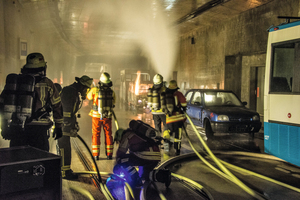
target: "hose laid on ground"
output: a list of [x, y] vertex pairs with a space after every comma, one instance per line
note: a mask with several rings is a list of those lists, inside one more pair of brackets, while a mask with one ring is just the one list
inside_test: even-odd
[[158, 188], [155, 182], [153, 181], [151, 181], [152, 184], [156, 190], [159, 194], [160, 199], [162, 200], [166, 200], [165, 196], [164, 196]]
[[77, 187], [70, 185], [69, 188], [78, 192], [85, 196], [91, 200], [95, 200], [93, 196], [86, 190], [82, 188], [78, 187]]
[[96, 169], [98, 178], [100, 184], [101, 190], [104, 195], [107, 198], [105, 199], [111, 200], [111, 199], [113, 200], [112, 195], [106, 191], [106, 190], [102, 182], [101, 176], [96, 162], [92, 154], [92, 153], [87, 145], [80, 135], [78, 134], [77, 136], [78, 138], [84, 145], [88, 151], [92, 159]]
[[[72, 173], [79, 174], [94, 174], [98, 175], [98, 172], [92, 171], [77, 171], [79, 172], [74, 172]], [[106, 172], [100, 172], [100, 175], [112, 175], [112, 173]]]
[[251, 171], [237, 166], [231, 164], [224, 161], [220, 160], [223, 164], [227, 165], [227, 167], [231, 168], [233, 170], [238, 171], [240, 172], [249, 174], [257, 177], [268, 181], [287, 188], [295, 191], [299, 193], [300, 193], [300, 189], [290, 185], [284, 183], [271, 178], [265, 176]]
[[171, 173], [172, 176], [181, 180], [189, 183], [196, 187], [197, 189], [201, 191], [201, 190], [208, 196], [210, 200], [213, 200], [214, 199], [211, 195], [203, 186], [196, 182], [186, 177], [173, 173]]
[[116, 127], [116, 130], [119, 130], [119, 125], [115, 114], [113, 110], [112, 112], [114, 119]]
[[[247, 186], [242, 182], [227, 169], [211, 151], [207, 145], [198, 132], [195, 126], [188, 115], [184, 112], [184, 113], [189, 121], [194, 131], [205, 149], [209, 155], [216, 164], [227, 176], [224, 176], [227, 178], [228, 176], [228, 179], [240, 187], [246, 192], [252, 196], [258, 199], [264, 200], [265, 198], [261, 196], [255, 192], [250, 188]], [[185, 128], [184, 128], [186, 135], [187, 135]], [[195, 150], [194, 150], [197, 155], [200, 155], [198, 154], [197, 154]], [[202, 160], [201, 157], [200, 159]]]
[[124, 182], [125, 184], [126, 189], [128, 190], [132, 198], [135, 199], [134, 196], [134, 194], [132, 189], [130, 185], [126, 182]]
[[[254, 172], [237, 166], [231, 164], [226, 162], [219, 159], [220, 163], [221, 162], [229, 168], [230, 168], [235, 171], [249, 174], [265, 180], [281, 186], [287, 188], [296, 192], [300, 193], [300, 188], [297, 188], [293, 186], [287, 184], [276, 180], [265, 176]], [[196, 151], [193, 147], [191, 143], [190, 144], [191, 146], [194, 151]], [[190, 141], [187, 135], [189, 143]], [[186, 130], [185, 131], [186, 133]]]

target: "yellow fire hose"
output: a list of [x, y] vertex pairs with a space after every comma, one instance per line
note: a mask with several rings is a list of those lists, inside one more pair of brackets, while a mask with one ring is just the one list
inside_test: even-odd
[[156, 190], [157, 191], [158, 191], [160, 199], [162, 200], [166, 200], [165, 196], [164, 196], [158, 188], [155, 182], [153, 181], [151, 181], [152, 184]]
[[76, 186], [70, 185], [69, 188], [78, 192], [85, 196], [89, 199], [91, 200], [95, 200], [93, 196], [86, 190], [82, 188]]
[[[207, 145], [198, 132], [195, 126], [188, 115], [184, 112], [192, 127], [197, 136], [205, 149], [211, 158], [216, 164], [224, 173], [227, 176], [224, 176], [234, 183], [240, 187], [246, 192], [257, 199], [263, 200], [266, 199], [255, 192], [250, 188], [247, 186], [231, 173], [219, 160], [211, 151]], [[203, 158], [199, 157], [201, 160], [205, 158]], [[199, 156], [200, 154], [195, 153]], [[196, 152], [194, 148], [193, 150]], [[207, 163], [207, 162], [208, 161], [204, 162]], [[211, 167], [211, 165], [208, 166]]]
[[[285, 187], [289, 189], [293, 190], [300, 193], [300, 189], [295, 187], [281, 182], [271, 178], [265, 176], [251, 171], [237, 166], [231, 164], [226, 162], [219, 159], [220, 163], [221, 162], [229, 168], [230, 168], [235, 171], [243, 173], [246, 173], [257, 177], [274, 183], [283, 187]], [[198, 155], [198, 153], [193, 146], [188, 136], [186, 131], [185, 131], [187, 138], [192, 148], [198, 156], [198, 157], [202, 155]], [[206, 160], [205, 162], [207, 162]]]
[[116, 127], [116, 130], [119, 130], [119, 125], [115, 114], [113, 110], [112, 112], [114, 119]]

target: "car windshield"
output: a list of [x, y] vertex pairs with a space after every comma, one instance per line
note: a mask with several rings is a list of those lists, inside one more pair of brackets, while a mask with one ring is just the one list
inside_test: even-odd
[[243, 106], [243, 105], [240, 100], [236, 97], [236, 95], [231, 92], [219, 92], [209, 91], [211, 92], [206, 92], [204, 93], [204, 97], [205, 105], [208, 106]]

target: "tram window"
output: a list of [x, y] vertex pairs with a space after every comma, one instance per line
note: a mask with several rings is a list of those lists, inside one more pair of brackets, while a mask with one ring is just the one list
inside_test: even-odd
[[295, 43], [284, 43], [286, 44], [274, 45], [273, 48], [273, 58], [271, 75], [270, 86], [270, 92], [284, 93], [291, 92], [293, 84], [292, 83], [294, 75], [295, 52]]

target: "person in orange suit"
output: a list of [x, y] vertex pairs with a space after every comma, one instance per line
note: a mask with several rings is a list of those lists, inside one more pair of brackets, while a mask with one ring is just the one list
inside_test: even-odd
[[93, 100], [93, 107], [89, 114], [92, 118], [92, 152], [95, 160], [99, 160], [100, 150], [100, 145], [101, 143], [100, 138], [101, 128], [103, 128], [105, 135], [105, 147], [107, 159], [111, 161], [113, 154], [113, 147], [112, 126], [112, 122], [113, 108], [115, 104], [115, 92], [111, 89], [112, 85], [112, 80], [111, 82], [110, 76], [107, 72], [103, 72], [100, 77], [99, 85], [98, 87], [94, 87], [89, 91], [87, 95], [87, 99]]

